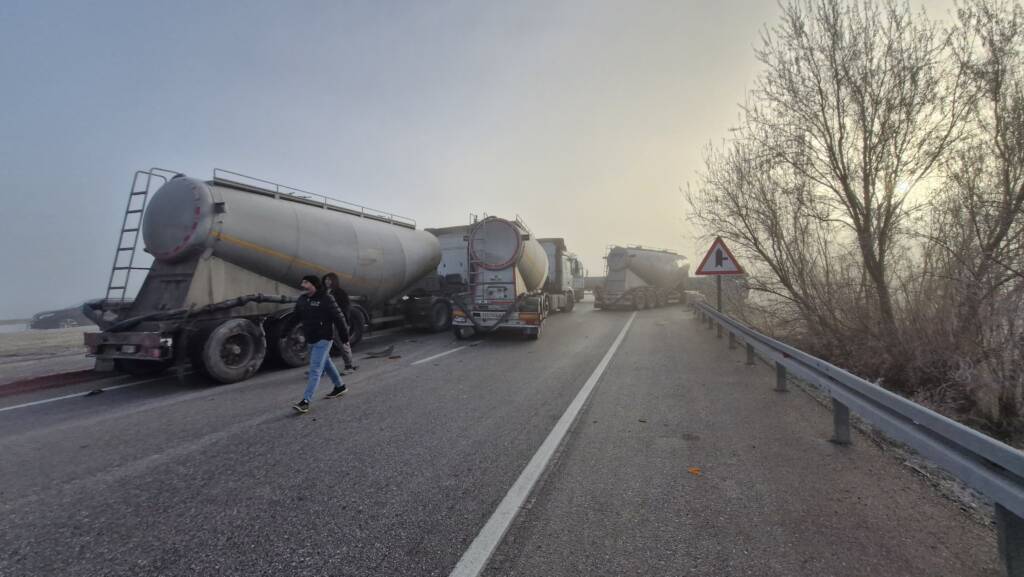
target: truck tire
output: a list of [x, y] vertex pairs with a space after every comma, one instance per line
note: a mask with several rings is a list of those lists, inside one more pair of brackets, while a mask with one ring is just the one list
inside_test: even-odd
[[361, 307], [357, 306], [353, 306], [350, 310], [348, 316], [348, 320], [350, 329], [349, 344], [352, 347], [356, 346], [363, 339], [368, 317]]
[[135, 376], [152, 376], [162, 372], [171, 366], [172, 361], [152, 361], [133, 359], [114, 359], [114, 365], [116, 370]]
[[573, 294], [570, 292], [564, 294], [565, 300], [565, 305], [560, 309], [564, 312], [571, 312], [574, 308], [576, 300]]
[[449, 329], [451, 325], [451, 307], [446, 303], [442, 301], [438, 301], [433, 304], [431, 308], [430, 325], [430, 331], [435, 333], [445, 331]]
[[296, 315], [289, 314], [275, 321], [268, 327], [267, 340], [268, 356], [285, 366], [293, 368], [308, 364], [308, 349], [302, 329], [301, 323]]
[[476, 331], [473, 327], [469, 327], [457, 326], [459, 327], [454, 327], [453, 332], [456, 339], [460, 340], [464, 340], [473, 337]]
[[262, 330], [248, 319], [238, 318], [228, 320], [214, 328], [202, 344], [200, 358], [204, 372], [213, 379], [223, 383], [232, 383], [244, 380], [255, 374], [263, 362], [266, 352], [266, 342]]
[[640, 292], [635, 292], [631, 295], [632, 301], [632, 306], [633, 310], [641, 310], [645, 307], [646, 303], [643, 294]]

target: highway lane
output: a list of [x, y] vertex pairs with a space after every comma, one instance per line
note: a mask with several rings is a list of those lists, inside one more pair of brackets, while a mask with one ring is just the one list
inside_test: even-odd
[[[302, 392], [302, 368], [264, 373], [245, 383], [211, 388], [195, 378], [166, 379], [95, 396], [0, 412], [0, 513], [6, 525], [0, 535], [0, 575], [449, 575], [632, 315], [597, 311], [586, 305], [549, 319], [540, 342], [500, 336], [463, 343], [446, 334], [393, 333], [361, 352], [394, 344], [402, 359], [362, 359], [345, 398], [314, 402], [310, 415], [294, 416], [288, 407]], [[484, 575], [999, 575], [993, 531], [976, 524], [892, 457], [860, 437], [848, 449], [828, 444], [831, 414], [801, 392], [773, 393], [770, 369], [745, 366], [742, 351], [731, 351], [680, 307], [639, 312], [595, 387], [579, 419], [489, 563]]]
[[426, 363], [413, 363], [461, 345], [448, 335], [410, 335], [396, 346], [399, 360], [368, 360], [349, 381], [351, 392], [340, 400], [315, 401], [310, 415], [294, 416], [288, 407], [302, 392], [302, 369], [261, 374], [246, 383], [210, 388], [167, 380], [96, 396], [0, 413], [2, 512], [7, 528], [0, 537], [0, 574], [123, 575], [322, 575], [446, 575], [607, 350], [629, 316], [599, 313], [583, 306], [574, 313], [552, 317], [540, 342], [497, 336]]
[[747, 366], [743, 349], [729, 351], [726, 342], [694, 320], [691, 313], [677, 308], [658, 315], [640, 314], [555, 466], [492, 560], [486, 576], [595, 575], [677, 576], [681, 575], [832, 576], [898, 575], [908, 576], [1001, 576], [994, 531], [969, 519], [955, 504], [939, 497], [923, 479], [860, 434], [848, 448], [830, 444], [832, 413], [802, 391], [774, 392], [774, 371], [763, 365]]

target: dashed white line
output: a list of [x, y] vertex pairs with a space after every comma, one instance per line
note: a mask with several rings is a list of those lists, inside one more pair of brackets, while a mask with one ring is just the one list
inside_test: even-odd
[[[83, 392], [30, 402], [12, 406], [0, 408], [0, 412], [2, 412], [39, 405], [89, 395], [92, 391]], [[166, 376], [146, 380], [101, 388], [105, 392], [119, 389], [143, 384], [168, 378]]]
[[449, 577], [478, 577], [483, 570], [560, 444], [575, 420], [626, 334], [636, 316], [634, 312], [598, 365], [585, 383], [572, 402], [501, 502], [491, 517], [463, 555]]
[[416, 365], [434, 360], [435, 359], [439, 358], [466, 348], [466, 346], [462, 346], [443, 352], [411, 363], [411, 365]]

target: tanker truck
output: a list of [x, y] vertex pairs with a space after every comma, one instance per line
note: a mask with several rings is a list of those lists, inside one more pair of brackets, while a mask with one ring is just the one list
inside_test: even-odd
[[548, 269], [547, 278], [544, 284], [544, 291], [547, 295], [549, 310], [568, 312], [573, 310], [575, 304], [584, 298], [584, 273], [582, 264], [574, 254], [568, 252], [563, 238], [544, 238], [539, 240], [545, 251], [548, 261]]
[[531, 340], [539, 338], [543, 323], [549, 312], [549, 301], [543, 291], [548, 271], [548, 259], [543, 247], [520, 219], [508, 220], [491, 216], [477, 222], [469, 229], [467, 250], [469, 288], [468, 293], [456, 296], [452, 320], [455, 336], [460, 339], [467, 338], [475, 333], [484, 334], [498, 329], [519, 331]]
[[[301, 277], [336, 272], [354, 302], [348, 317], [354, 344], [371, 321], [371, 312], [402, 314], [400, 298], [404, 290], [436, 269], [441, 257], [438, 239], [408, 219], [226, 171], [215, 170], [213, 180], [205, 181], [158, 169], [136, 172], [105, 299], [87, 303], [85, 313], [98, 324], [102, 332], [86, 333], [85, 342], [99, 369], [117, 368], [136, 374], [160, 371], [177, 362], [190, 362], [194, 368], [221, 382], [237, 382], [254, 374], [267, 356], [293, 367], [306, 363], [307, 349], [299, 321], [292, 312]], [[133, 261], [118, 259], [123, 252], [134, 256], [140, 229], [145, 249], [154, 259], [134, 301], [124, 298]]]
[[660, 307], [672, 303], [685, 302], [684, 290], [689, 268], [684, 257], [672, 251], [634, 246], [612, 246], [605, 257], [607, 270], [603, 285], [595, 288], [595, 308], [604, 309], [624, 308], [637, 309]]

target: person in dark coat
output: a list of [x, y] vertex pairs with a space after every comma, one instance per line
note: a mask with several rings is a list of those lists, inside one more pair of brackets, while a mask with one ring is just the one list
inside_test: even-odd
[[[322, 280], [324, 288], [334, 299], [346, 320], [350, 319], [351, 302], [348, 293], [344, 290], [339, 281], [338, 275], [333, 272], [325, 274]], [[343, 374], [347, 374], [358, 369], [358, 366], [354, 365], [352, 351], [349, 339], [351, 329], [346, 324], [346, 330], [343, 336], [339, 332], [337, 342], [344, 364]]]
[[324, 290], [320, 279], [312, 274], [303, 277], [300, 287], [305, 291], [298, 299], [294, 310], [302, 325], [303, 332], [309, 347], [310, 362], [307, 385], [302, 400], [292, 407], [300, 413], [308, 412], [311, 399], [321, 379], [321, 374], [326, 374], [335, 386], [325, 398], [335, 398], [345, 393], [347, 388], [329, 355], [332, 344], [335, 328], [342, 334], [347, 334], [347, 324], [335, 300]]

